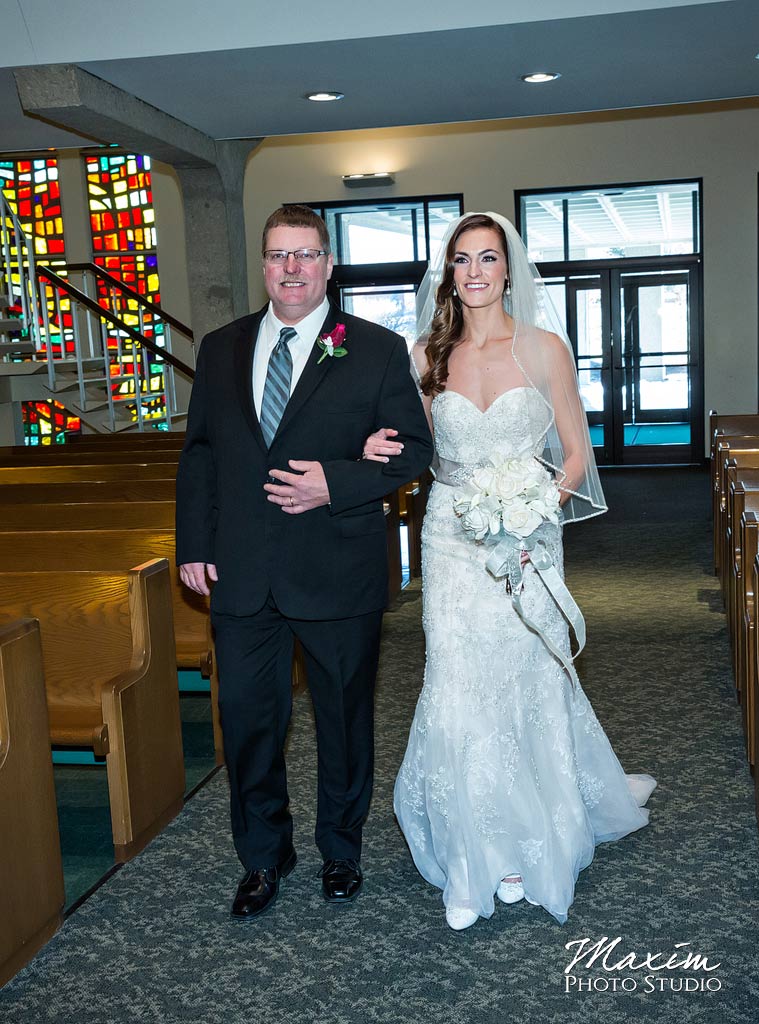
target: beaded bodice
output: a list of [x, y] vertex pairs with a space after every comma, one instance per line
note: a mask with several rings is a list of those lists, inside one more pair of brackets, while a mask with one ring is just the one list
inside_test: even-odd
[[515, 456], [541, 453], [545, 434], [551, 415], [539, 393], [530, 387], [520, 386], [504, 392], [483, 412], [467, 398], [456, 391], [446, 390], [437, 395], [432, 404], [436, 451], [439, 458], [470, 466], [479, 464], [495, 451], [507, 456]]

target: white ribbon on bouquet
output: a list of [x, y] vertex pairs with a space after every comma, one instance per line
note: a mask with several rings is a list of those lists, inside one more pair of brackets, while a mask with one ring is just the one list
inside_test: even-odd
[[[561, 577], [546, 547], [534, 534], [520, 540], [508, 534], [500, 538], [486, 562], [486, 569], [497, 579], [505, 577], [507, 590], [516, 613], [530, 631], [538, 635], [548, 650], [564, 668], [574, 688], [580, 683], [573, 662], [583, 649], [586, 641], [585, 621], [581, 611]], [[515, 554], [518, 564], [523, 550], [529, 554], [531, 563], [565, 619], [574, 632], [578, 643], [578, 648], [574, 655], [568, 657], [553, 642], [541, 627], [527, 616], [521, 602], [521, 565], [519, 571], [519, 582], [515, 587], [512, 582]]]

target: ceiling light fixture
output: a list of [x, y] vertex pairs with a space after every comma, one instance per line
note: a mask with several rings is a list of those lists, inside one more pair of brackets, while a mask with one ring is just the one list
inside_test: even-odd
[[310, 101], [317, 102], [328, 102], [340, 100], [344, 98], [344, 94], [337, 91], [317, 91], [305, 95], [304, 98]]
[[554, 72], [535, 72], [520, 76], [520, 79], [525, 82], [531, 84], [540, 84], [553, 81], [561, 77], [560, 73]]
[[393, 174], [389, 172], [375, 172], [373, 173], [364, 173], [343, 175], [342, 180], [344, 185], [349, 188], [387, 186], [395, 184], [395, 179]]

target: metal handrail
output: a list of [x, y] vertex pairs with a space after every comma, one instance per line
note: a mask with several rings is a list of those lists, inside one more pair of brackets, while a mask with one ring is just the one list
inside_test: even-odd
[[[117, 316], [53, 271], [49, 267], [36, 266], [36, 278], [45, 278], [93, 313], [105, 320], [113, 327], [123, 332], [139, 344], [193, 380], [196, 372], [189, 366], [165, 349], [161, 347], [127, 324]], [[120, 287], [121, 283], [114, 279]]]
[[110, 285], [120, 290], [156, 316], [178, 330], [194, 342], [194, 335], [192, 329], [154, 303], [143, 296], [94, 262], [67, 263], [68, 270], [79, 272], [90, 271]]
[[[6, 274], [6, 284], [9, 290], [7, 297], [11, 298], [11, 264], [10, 249], [6, 219], [10, 219], [13, 229], [18, 262], [23, 318], [27, 325], [35, 349], [39, 349], [40, 341], [36, 312], [38, 305], [37, 284], [34, 245], [23, 231], [19, 219], [1, 189], [0, 192], [0, 228], [3, 238], [3, 263]], [[28, 276], [24, 272], [24, 247], [29, 267]], [[31, 309], [35, 310], [35, 316], [30, 315]]]

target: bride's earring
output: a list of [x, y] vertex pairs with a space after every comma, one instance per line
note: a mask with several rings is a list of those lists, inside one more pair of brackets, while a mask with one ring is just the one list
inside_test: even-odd
[[453, 287], [452, 293], [453, 297], [458, 297], [458, 293], [455, 284]]
[[506, 278], [505, 287], [505, 295], [510, 297], [511, 293], [511, 289], [510, 280]]

